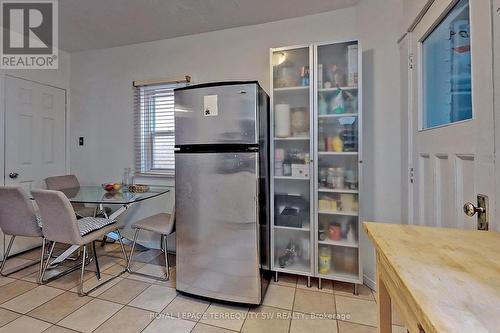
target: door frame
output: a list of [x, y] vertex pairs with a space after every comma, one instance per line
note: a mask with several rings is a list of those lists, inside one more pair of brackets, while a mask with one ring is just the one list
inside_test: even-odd
[[[496, 160], [497, 147], [500, 147], [500, 116], [497, 116], [497, 112], [500, 112], [500, 62], [496, 62], [495, 60], [500, 58], [500, 0], [491, 0], [492, 26], [493, 62], [493, 89], [494, 93], [493, 97], [494, 117], [495, 138], [494, 142], [495, 146], [495, 158]], [[496, 162], [495, 165], [495, 175], [496, 203], [496, 212], [500, 212], [500, 163]], [[500, 231], [500, 223], [495, 223], [496, 231]]]
[[413, 65], [413, 57], [411, 50], [412, 34], [407, 32], [402, 35], [398, 41], [398, 46], [400, 53], [400, 67], [403, 72], [403, 61], [406, 65], [406, 74], [400, 73], [401, 80], [403, 77], [406, 79], [401, 81], [401, 89], [400, 104], [402, 116], [401, 123], [402, 142], [407, 144], [402, 145], [401, 150], [401, 158], [407, 157], [401, 162], [401, 177], [403, 194], [402, 199], [401, 219], [401, 223], [410, 225], [414, 224], [414, 219], [413, 208], [414, 204], [413, 199], [414, 193], [413, 186], [414, 182], [413, 167], [413, 156], [412, 152], [413, 142], [413, 137], [412, 133], [413, 127], [412, 109]]
[[30, 79], [23, 77], [10, 74], [0, 74], [0, 127], [3, 132], [0, 136], [0, 170], [1, 174], [0, 179], [0, 186], [5, 186], [5, 164], [6, 166], [5, 152], [6, 118], [6, 101], [5, 97], [6, 81], [7, 77], [24, 80], [58, 89], [64, 91], [65, 99], [65, 167], [66, 173], [70, 174], [70, 125], [69, 102], [68, 89], [44, 82]]

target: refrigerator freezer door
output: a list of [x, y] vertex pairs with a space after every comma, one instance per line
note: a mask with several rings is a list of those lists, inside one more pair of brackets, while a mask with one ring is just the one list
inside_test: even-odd
[[258, 239], [257, 174], [258, 153], [246, 153], [210, 153], [192, 154], [176, 153], [176, 233], [177, 245], [176, 288], [181, 291], [210, 298], [243, 303], [260, 304], [261, 294]]
[[239, 84], [235, 85], [213, 86], [175, 91], [175, 112], [176, 146], [203, 144], [254, 144], [258, 142], [257, 125], [257, 84]]

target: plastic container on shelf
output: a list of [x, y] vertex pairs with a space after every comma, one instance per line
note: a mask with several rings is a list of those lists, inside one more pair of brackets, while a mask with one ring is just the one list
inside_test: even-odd
[[331, 258], [332, 258], [330, 249], [326, 247], [321, 247], [319, 253], [319, 273], [322, 274], [327, 274], [330, 272], [331, 268]]
[[291, 134], [291, 127], [290, 108], [290, 104], [276, 104], [274, 112], [275, 114], [275, 133], [276, 137], [281, 138], [288, 138]]

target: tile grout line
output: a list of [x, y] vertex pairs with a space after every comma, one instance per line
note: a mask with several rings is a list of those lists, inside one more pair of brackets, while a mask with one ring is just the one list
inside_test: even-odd
[[[295, 306], [295, 301], [297, 289], [297, 284], [294, 291], [294, 295], [293, 299], [291, 312], [292, 318], [290, 320], [288, 327], [288, 333], [290, 333], [293, 317], [294, 310]], [[298, 284], [298, 279], [297, 282]]]

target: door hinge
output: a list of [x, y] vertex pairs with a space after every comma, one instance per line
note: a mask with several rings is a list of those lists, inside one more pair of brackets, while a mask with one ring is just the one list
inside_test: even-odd
[[408, 68], [409, 70], [413, 69], [413, 64], [414, 58], [413, 54], [410, 54], [408, 58]]
[[412, 185], [414, 182], [414, 169], [415, 168], [411, 167], [409, 169], [409, 181]]

